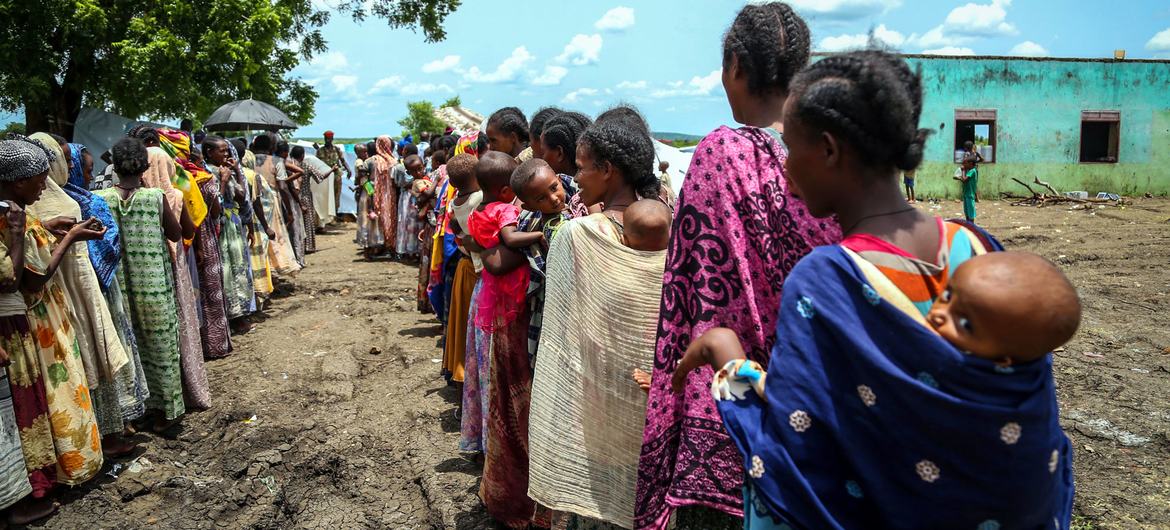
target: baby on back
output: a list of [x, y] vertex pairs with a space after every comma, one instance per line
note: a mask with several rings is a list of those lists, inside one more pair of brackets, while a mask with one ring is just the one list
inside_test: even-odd
[[1081, 306], [1076, 290], [1056, 266], [1040, 256], [1025, 252], [994, 252], [970, 258], [954, 271], [944, 292], [939, 296], [926, 318], [929, 325], [955, 347], [974, 356], [995, 361], [1001, 366], [1030, 362], [1042, 358], [1071, 339], [1080, 325]]
[[664, 250], [668, 247], [672, 214], [669, 207], [661, 201], [653, 199], [641, 199], [630, 205], [623, 214], [624, 231], [623, 240], [624, 245], [635, 250], [644, 251], [659, 251]]

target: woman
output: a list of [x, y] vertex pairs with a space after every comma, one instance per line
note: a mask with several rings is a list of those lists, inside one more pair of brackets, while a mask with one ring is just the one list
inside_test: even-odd
[[274, 271], [283, 275], [294, 275], [302, 268], [296, 260], [295, 254], [285, 222], [285, 213], [278, 190], [282, 182], [287, 178], [283, 165], [278, 158], [271, 155], [272, 139], [269, 135], [265, 134], [256, 137], [251, 148], [254, 153], [254, 171], [260, 176], [252, 186], [255, 190], [268, 227], [274, 235], [268, 247], [268, 259]]
[[498, 110], [489, 117], [485, 131], [488, 143], [488, 150], [502, 152], [513, 157], [519, 164], [532, 158], [533, 152], [530, 146], [530, 135], [528, 122], [522, 111], [515, 107], [507, 107]]
[[203, 153], [211, 173], [219, 178], [222, 192], [222, 213], [219, 236], [219, 246], [223, 254], [223, 282], [228, 320], [234, 331], [246, 332], [252, 327], [247, 318], [256, 308], [253, 278], [245, 219], [249, 218], [251, 210], [249, 190], [245, 182], [237, 175], [239, 160], [234, 147], [225, 139], [210, 135], [203, 142]]
[[575, 148], [579, 193], [585, 205], [604, 204], [603, 212], [568, 221], [560, 230], [549, 250], [542, 335], [536, 359], [530, 424], [530, 493], [535, 501], [554, 510], [627, 528], [633, 524], [635, 480], [646, 398], [628, 374], [636, 367], [650, 365], [666, 252], [639, 252], [623, 246], [624, 210], [638, 200], [658, 200], [659, 182], [653, 173], [654, 143], [640, 121], [602, 116], [583, 133]]
[[183, 193], [171, 185], [176, 169], [175, 163], [164, 150], [151, 146], [147, 149], [149, 168], [141, 178], [144, 187], [162, 189], [171, 211], [180, 213], [180, 221], [183, 228], [183, 241], [176, 243], [168, 243], [172, 273], [175, 283], [175, 295], [179, 318], [180, 356], [185, 403], [191, 409], [206, 409], [211, 407], [210, 392], [201, 347], [197, 304], [198, 292], [191, 266], [194, 255], [185, 242], [194, 240], [195, 228], [186, 210]]
[[150, 167], [148, 153], [142, 142], [134, 138], [123, 138], [111, 150], [119, 183], [114, 187], [96, 193], [110, 205], [123, 238], [123, 261], [118, 273], [129, 304], [151, 394], [147, 401], [147, 407], [155, 416], [152, 430], [160, 433], [169, 429], [186, 411], [182, 378], [180, 315], [177, 308], [176, 287], [173, 265], [166, 241], [177, 243], [183, 238], [179, 212], [173, 212], [163, 190], [143, 187], [142, 176]]
[[418, 218], [418, 208], [414, 198], [411, 193], [412, 185], [417, 176], [406, 163], [410, 156], [419, 157], [416, 146], [412, 144], [407, 144], [398, 151], [401, 159], [392, 171], [398, 197], [397, 210], [397, 222], [395, 242], [395, 251], [399, 258], [404, 259], [415, 257], [418, 252], [418, 233], [421, 228], [421, 224]]
[[226, 357], [232, 350], [227, 313], [223, 276], [223, 267], [218, 234], [223, 213], [219, 176], [211, 174], [204, 165], [200, 147], [199, 151], [191, 150], [184, 153], [191, 157], [187, 166], [207, 206], [207, 215], [204, 222], [197, 227], [194, 239], [194, 245], [200, 283], [199, 290], [202, 315], [200, 333], [206, 359], [216, 359]]
[[378, 218], [377, 223], [381, 228], [384, 242], [389, 245], [396, 240], [398, 219], [398, 191], [392, 173], [397, 164], [394, 154], [394, 144], [390, 137], [384, 135], [378, 137], [375, 142], [376, 154], [371, 158], [374, 162], [374, 168], [371, 175], [374, 181], [373, 209]]
[[971, 257], [1003, 248], [992, 237], [964, 222], [947, 222], [906, 204], [897, 180], [898, 171], [914, 170], [921, 162], [929, 130], [918, 129], [922, 107], [922, 83], [903, 58], [882, 52], [866, 51], [827, 57], [811, 66], [794, 79], [783, 117], [790, 153], [787, 165], [791, 180], [815, 217], [837, 216], [845, 230], [841, 244], [820, 247], [801, 260], [786, 280], [775, 343], [767, 371], [746, 357], [734, 331], [719, 327], [699, 337], [679, 364], [673, 383], [679, 390], [691, 369], [703, 364], [721, 366], [713, 386], [722, 420], [740, 450], [748, 480], [744, 491], [747, 528], [1069, 528], [1074, 493], [1070, 444], [1060, 425], [1050, 357], [1004, 367], [951, 346], [927, 321], [933, 302], [948, 299], [950, 273]]
[[100, 284], [103, 297], [117, 332], [117, 336], [127, 355], [127, 364], [115, 373], [111, 384], [101, 384], [91, 388], [95, 411], [103, 438], [102, 445], [106, 455], [121, 456], [133, 450], [135, 445], [124, 440], [125, 424], [141, 417], [145, 411], [145, 400], [148, 394], [145, 378], [130, 320], [118, 291], [120, 287], [116, 273], [121, 257], [121, 238], [108, 204], [87, 189], [86, 183], [91, 180], [92, 158], [88, 157], [85, 145], [68, 144], [71, 156], [68, 181], [63, 189], [80, 207], [80, 218], [96, 217], [107, 229], [103, 239], [88, 241], [89, 257]]
[[282, 141], [277, 143], [276, 154], [274, 162], [278, 167], [278, 175], [283, 174], [283, 180], [278, 179], [278, 190], [281, 194], [282, 208], [286, 215], [286, 225], [296, 261], [303, 268], [305, 264], [306, 241], [307, 237], [305, 230], [306, 222], [305, 213], [299, 191], [301, 186], [303, 172], [290, 157], [290, 148], [287, 142]]
[[[35, 465], [56, 464], [54, 481], [71, 486], [82, 484], [97, 475], [103, 462], [100, 432], [95, 415], [70, 308], [58, 270], [60, 266], [73, 260], [70, 254], [73, 243], [100, 238], [105, 234], [93, 218], [71, 224], [59, 241], [30, 213], [26, 216], [22, 242], [13, 237], [8, 242], [11, 257], [20, 256], [20, 262], [12, 264], [16, 277], [15, 283], [21, 287], [27, 311], [27, 327], [23, 330], [16, 326], [5, 345], [11, 355], [17, 352], [16, 334], [22, 338], [20, 349], [35, 356], [36, 369], [43, 380], [48, 405], [44, 415], [29, 417], [28, 411], [17, 413], [30, 421], [21, 425], [22, 429], [45, 429], [37, 424], [45, 422], [53, 441], [43, 456], [30, 457], [30, 469]], [[8, 180], [0, 181], [0, 198], [22, 208], [41, 200], [52, 175], [68, 172], [61, 163], [63, 154], [57, 141], [45, 134], [37, 134], [36, 138], [17, 141], [35, 142], [41, 152], [36, 161], [51, 159], [59, 164], [51, 169], [48, 165], [35, 173], [27, 170], [8, 175]], [[25, 374], [13, 373], [14, 387], [34, 387], [32, 363], [21, 363], [29, 367]], [[26, 450], [37, 456], [43, 448], [27, 443], [33, 440], [25, 439]]]
[[686, 393], [672, 393], [669, 375], [692, 339], [713, 326], [730, 326], [741, 336], [752, 360], [766, 364], [769, 349], [775, 341], [775, 321], [784, 279], [796, 262], [814, 247], [838, 241], [840, 232], [833, 221], [812, 219], [803, 203], [791, 193], [783, 168], [786, 156], [781, 139], [783, 106], [789, 81], [809, 60], [809, 34], [807, 26], [790, 7], [780, 2], [743, 7], [723, 40], [723, 83], [734, 119], [745, 126], [738, 129], [721, 127], [705, 137], [697, 148], [676, 207], [666, 267], [660, 320], [639, 472], [635, 527], [664, 529], [676, 507], [707, 506], [727, 516], [705, 510], [684, 510], [678, 515], [681, 528], [734, 528], [743, 524], [732, 518], [742, 516], [742, 472], [739, 455], [722, 427], [709, 391], [710, 372], [692, 375]]

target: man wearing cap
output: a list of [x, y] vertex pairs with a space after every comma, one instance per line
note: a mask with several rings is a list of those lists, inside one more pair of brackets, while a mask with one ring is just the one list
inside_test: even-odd
[[[340, 205], [340, 198], [342, 190], [342, 169], [347, 174], [351, 173], [344, 155], [342, 148], [333, 144], [334, 135], [333, 131], [326, 131], [324, 134], [324, 145], [318, 149], [315, 156], [335, 170], [333, 174], [334, 185], [333, 190], [335, 200], [334, 205]], [[336, 214], [336, 210], [332, 213]]]

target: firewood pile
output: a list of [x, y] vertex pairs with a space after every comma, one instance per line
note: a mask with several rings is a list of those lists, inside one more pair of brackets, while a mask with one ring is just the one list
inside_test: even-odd
[[[1124, 198], [1114, 195], [1103, 198], [1081, 198], [1059, 193], [1048, 183], [1035, 178], [1031, 185], [1016, 178], [1012, 178], [1012, 180], [1029, 191], [1030, 197], [1006, 192], [1001, 193], [1001, 197], [1013, 206], [1030, 206], [1041, 207], [1053, 205], [1072, 204], [1075, 209], [1092, 209], [1097, 206], [1117, 206], [1125, 203]], [[1042, 187], [1042, 191], [1037, 191], [1033, 186]]]

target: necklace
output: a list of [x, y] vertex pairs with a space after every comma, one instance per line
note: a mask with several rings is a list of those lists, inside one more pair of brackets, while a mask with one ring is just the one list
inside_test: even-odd
[[876, 218], [896, 215], [908, 212], [917, 209], [913, 206], [909, 206], [904, 208], [893, 211], [869, 215], [862, 217], [853, 223], [848, 229], [843, 231], [843, 235], [850, 235], [854, 229], [855, 229], [864, 221]]

